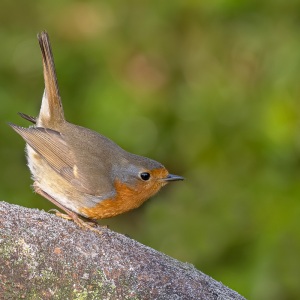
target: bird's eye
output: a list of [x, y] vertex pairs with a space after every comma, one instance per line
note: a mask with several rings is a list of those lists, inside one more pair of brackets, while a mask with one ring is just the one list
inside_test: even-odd
[[145, 181], [149, 180], [150, 178], [150, 174], [148, 172], [144, 172], [140, 174], [140, 178]]

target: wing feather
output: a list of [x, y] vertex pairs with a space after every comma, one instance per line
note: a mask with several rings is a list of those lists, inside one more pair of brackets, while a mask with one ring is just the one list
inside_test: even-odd
[[9, 125], [19, 134], [23, 137], [23, 138], [36, 152], [40, 154], [43, 159], [57, 172], [64, 178], [73, 185], [76, 189], [85, 193], [88, 193], [89, 191], [86, 187], [88, 186], [88, 182], [77, 172], [77, 168], [75, 159], [73, 154], [63, 137], [60, 133], [54, 130], [40, 127], [34, 127], [24, 128], [10, 123]]

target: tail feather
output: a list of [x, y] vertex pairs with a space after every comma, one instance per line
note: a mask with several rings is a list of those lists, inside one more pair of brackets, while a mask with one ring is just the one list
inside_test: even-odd
[[37, 125], [40, 126], [47, 127], [55, 129], [58, 124], [64, 121], [64, 114], [59, 91], [55, 69], [54, 61], [50, 43], [49, 37], [46, 31], [43, 31], [37, 36], [42, 54], [43, 62], [45, 89], [43, 97], [39, 116], [37, 120]]
[[24, 113], [18, 112], [18, 115], [27, 120], [31, 122], [32, 123], [36, 124], [36, 117], [30, 116]]

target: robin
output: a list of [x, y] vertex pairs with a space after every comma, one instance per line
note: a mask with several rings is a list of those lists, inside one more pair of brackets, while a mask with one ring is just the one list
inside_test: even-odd
[[19, 112], [20, 116], [35, 124], [27, 129], [13, 124], [9, 124], [26, 142], [27, 162], [34, 181], [33, 187], [34, 191], [47, 199], [64, 211], [67, 215], [60, 214], [72, 220], [81, 227], [92, 229], [91, 225], [79, 218], [79, 216], [92, 220], [107, 218], [121, 214], [138, 207], [144, 202], [159, 191], [163, 186], [172, 181], [184, 180], [182, 176], [171, 175], [161, 163], [148, 158], [129, 153], [101, 134], [86, 128], [69, 123], [65, 119], [58, 86], [53, 56], [48, 33], [44, 31], [37, 35], [42, 55], [45, 86], [40, 112], [36, 118]]

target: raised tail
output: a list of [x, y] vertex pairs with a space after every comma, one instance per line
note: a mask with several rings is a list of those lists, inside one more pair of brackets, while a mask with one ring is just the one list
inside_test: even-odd
[[55, 129], [64, 121], [64, 114], [59, 91], [55, 69], [54, 61], [50, 43], [49, 37], [46, 31], [43, 31], [37, 36], [42, 54], [44, 75], [45, 89], [42, 101], [42, 103], [39, 115], [37, 119], [37, 126], [50, 128]]

